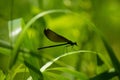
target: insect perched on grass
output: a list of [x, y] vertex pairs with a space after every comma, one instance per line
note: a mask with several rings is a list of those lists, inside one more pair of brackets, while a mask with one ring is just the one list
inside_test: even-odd
[[65, 45], [69, 45], [74, 46], [72, 45], [77, 45], [77, 43], [75, 42], [73, 42], [58, 34], [49, 29], [45, 29], [44, 32], [44, 33], [48, 39], [54, 42], [64, 42], [66, 43], [55, 45], [49, 46], [38, 48], [39, 51], [41, 49], [54, 47]]

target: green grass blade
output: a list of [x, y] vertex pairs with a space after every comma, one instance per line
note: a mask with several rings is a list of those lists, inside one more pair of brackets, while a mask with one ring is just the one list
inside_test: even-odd
[[5, 80], [5, 76], [6, 77], [2, 71], [1, 69], [0, 72], [0, 80]]
[[[33, 79], [34, 80], [43, 80], [43, 76], [39, 69], [38, 69], [26, 61], [24, 61], [24, 64], [31, 70], [36, 73], [33, 77], [32, 75]], [[33, 74], [35, 73], [30, 73]]]
[[111, 72], [105, 71], [107, 72], [104, 72], [92, 78], [89, 79], [92, 80], [109, 80], [114, 77], [118, 75], [118, 73], [116, 72]]
[[10, 56], [11, 54], [10, 55], [11, 51], [12, 50], [5, 48], [1, 48], [0, 46], [0, 54], [2, 54], [6, 56]]
[[114, 51], [113, 50], [110, 45], [109, 45], [105, 39], [105, 38], [102, 37], [102, 40], [106, 49], [108, 52], [111, 59], [113, 65], [115, 69], [119, 74], [118, 76], [119, 76], [120, 79], [120, 63], [115, 55]]
[[62, 67], [59, 67], [55, 68], [51, 68], [46, 70], [49, 71], [55, 71], [53, 70], [58, 71], [60, 71], [64, 73], [65, 72], [71, 74], [73, 75], [71, 76], [75, 76], [74, 77], [80, 80], [88, 80], [88, 77], [84, 74], [73, 69], [68, 68], [66, 67], [67, 68]]
[[62, 55], [56, 58], [51, 61], [47, 62], [43, 67], [41, 67], [40, 71], [43, 72], [55, 62], [61, 58], [69, 55], [81, 53], [96, 53], [96, 52], [84, 50], [80, 50], [80, 51], [69, 52]]
[[99, 31], [93, 23], [89, 21], [87, 21], [88, 25], [94, 29], [95, 32], [96, 30], [96, 32], [101, 38], [106, 49], [110, 58], [115, 69], [118, 73], [119, 79], [120, 77], [120, 63], [115, 55], [115, 54], [112, 48], [108, 43], [101, 32], [102, 31]]
[[[58, 74], [50, 72], [45, 72], [43, 73], [45, 77], [50, 77], [47, 79], [52, 80], [71, 80], [69, 79], [64, 76], [62, 76]], [[46, 78], [45, 80], [47, 80]]]
[[9, 48], [7, 49], [12, 49], [12, 47], [9, 43], [2, 40], [0, 40], [0, 47]]
[[25, 33], [30, 26], [38, 19], [48, 14], [55, 13], [61, 13], [59, 12], [64, 13], [70, 13], [70, 11], [66, 10], [48, 10], [50, 11], [45, 11], [41, 13], [40, 13], [31, 19], [25, 26], [17, 40], [17, 42], [14, 47], [15, 47], [13, 51], [13, 56], [10, 64], [10, 68], [12, 68], [12, 66], [16, 63], [18, 55], [19, 49], [23, 39]]

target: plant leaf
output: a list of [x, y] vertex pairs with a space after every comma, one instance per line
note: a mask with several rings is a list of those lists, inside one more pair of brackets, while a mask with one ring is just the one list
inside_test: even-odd
[[53, 70], [58, 71], [60, 71], [64, 73], [65, 72], [71, 74], [73, 74], [71, 75], [80, 80], [88, 80], [87, 76], [84, 74], [73, 69], [61, 67], [56, 67], [58, 68], [51, 68], [46, 70], [49, 71], [55, 71]]

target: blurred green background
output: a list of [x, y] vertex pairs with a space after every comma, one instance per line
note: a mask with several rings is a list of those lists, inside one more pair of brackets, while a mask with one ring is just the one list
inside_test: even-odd
[[[77, 25], [81, 25], [84, 24], [82, 20], [81, 22], [82, 17], [87, 17], [87, 18], [92, 20], [95, 25], [103, 32], [114, 49], [115, 52], [118, 53], [120, 52], [119, 48], [120, 46], [120, 42], [119, 44], [120, 39], [119, 36], [120, 28], [119, 24], [120, 26], [119, 20], [120, 22], [120, 1], [118, 0], [82, 0], [22, 0], [20, 1], [14, 0], [13, 10], [12, 15], [13, 15], [13, 19], [19, 18], [23, 17], [25, 21], [28, 21], [32, 17], [38, 13], [42, 11], [54, 9], [68, 9], [76, 12], [77, 13], [81, 14], [79, 17], [77, 16], [66, 15], [60, 16], [60, 14], [55, 14], [53, 17], [51, 14], [51, 18], [53, 18], [49, 24], [48, 22], [48, 25], [53, 27], [54, 26], [62, 28], [63, 26], [63, 29], [67, 27], [67, 26], [69, 27], [71, 26], [75, 28]], [[2, 0], [4, 1], [0, 1], [0, 35], [0, 39], [7, 40], [8, 40], [8, 29], [7, 25], [9, 20], [10, 20], [11, 14], [11, 7], [12, 1], [10, 0]], [[64, 22], [64, 20], [66, 21], [68, 22]], [[73, 19], [75, 20], [72, 20]]]
[[[69, 10], [73, 12], [73, 14], [65, 13], [55, 13], [48, 15], [45, 16], [37, 20], [28, 30], [28, 36], [29, 38], [27, 42], [25, 47], [31, 50], [36, 51], [38, 50], [35, 50], [39, 47], [57, 44], [47, 39], [43, 33], [44, 28], [49, 28], [55, 32], [65, 37], [70, 40], [78, 43], [78, 46], [75, 46], [73, 50], [70, 46], [67, 51], [64, 46], [63, 47], [59, 47], [48, 49], [43, 50], [38, 52], [44, 55], [46, 52], [46, 54], [50, 54], [52, 57], [56, 57], [65, 52], [73, 51], [74, 49], [77, 50], [81, 49], [97, 51], [103, 53], [104, 55], [105, 50], [99, 36], [92, 30], [89, 26], [90, 23], [87, 23], [87, 20], [96, 25], [96, 26], [104, 35], [108, 42], [112, 47], [118, 59], [120, 60], [120, 9], [120, 0], [13, 0], [15, 1], [9, 0], [1, 0], [0, 3], [0, 40], [6, 41], [10, 43], [11, 39], [9, 36], [9, 32], [8, 23], [11, 19], [17, 19], [22, 18], [25, 22], [26, 23], [33, 17], [39, 13], [49, 10], [55, 10], [59, 9], [64, 10]], [[90, 56], [94, 57], [93, 55], [87, 54], [87, 59], [84, 57], [76, 57], [79, 55], [71, 56], [66, 58], [62, 58], [62, 61], [75, 67], [76, 67], [76, 69], [84, 71], [88, 76], [92, 76], [95, 75], [94, 68], [95, 70], [95, 66], [93, 61], [96, 60]], [[0, 54], [0, 66], [1, 70], [6, 71], [9, 62], [8, 61], [8, 56], [6, 56], [2, 54]], [[87, 63], [85, 65], [85, 63], [81, 61], [80, 63], [82, 64], [78, 65], [75, 65], [77, 61], [76, 59], [80, 59], [81, 60], [84, 58]], [[70, 62], [69, 61], [70, 59], [74, 60]], [[43, 63], [47, 61], [46, 59]], [[82, 66], [83, 67], [78, 67], [78, 66]], [[89, 59], [89, 57], [90, 58], [90, 62]], [[110, 67], [111, 63], [110, 61]], [[43, 64], [39, 65], [42, 66], [42, 65]]]

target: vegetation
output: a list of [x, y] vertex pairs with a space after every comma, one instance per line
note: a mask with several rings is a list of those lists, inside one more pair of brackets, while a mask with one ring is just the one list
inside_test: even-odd
[[[6, 1], [0, 1], [0, 31], [0, 80], [120, 80], [120, 64], [119, 59], [120, 53], [119, 55], [120, 40], [119, 35], [120, 29], [119, 25], [120, 17], [119, 19], [120, 13], [120, 9], [119, 0], [89, 0], [19, 0], [21, 1], [14, 0], [10, 0]], [[38, 48], [66, 43], [67, 41], [71, 41], [78, 44], [76, 45], [72, 45], [66, 44], [66, 45], [42, 49], [38, 50]], [[50, 39], [44, 34], [44, 30], [47, 28], [58, 34], [56, 38], [49, 33]], [[67, 39], [65, 43], [60, 41], [62, 38], [58, 36], [59, 35]], [[57, 40], [59, 42], [53, 42]]]

